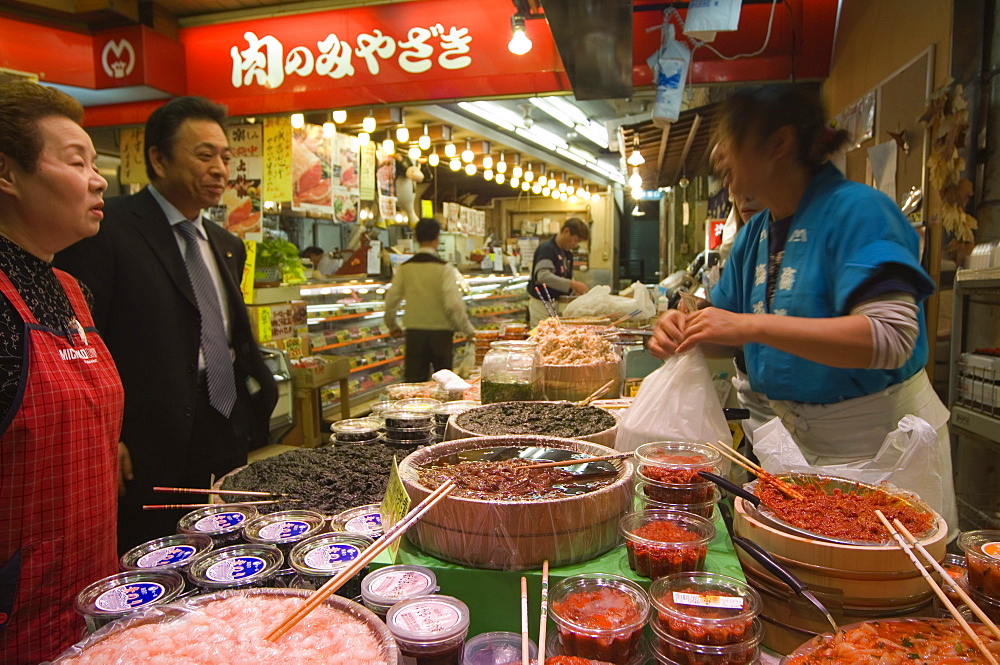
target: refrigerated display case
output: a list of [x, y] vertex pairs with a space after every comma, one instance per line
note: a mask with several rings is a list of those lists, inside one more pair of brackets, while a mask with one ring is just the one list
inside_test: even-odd
[[[307, 302], [308, 330], [312, 354], [330, 354], [347, 357], [350, 364], [349, 392], [352, 409], [356, 415], [387, 386], [403, 379], [404, 339], [391, 337], [383, 320], [384, 295], [390, 284], [371, 280], [303, 285], [300, 290], [300, 297]], [[527, 277], [491, 276], [465, 276], [467, 291], [464, 296], [472, 324], [478, 328], [493, 328], [508, 322], [526, 320], [527, 300]], [[472, 347], [463, 335], [455, 334], [455, 367], [471, 364]], [[332, 409], [339, 409], [341, 397], [339, 386], [322, 390], [324, 412], [333, 418]]]

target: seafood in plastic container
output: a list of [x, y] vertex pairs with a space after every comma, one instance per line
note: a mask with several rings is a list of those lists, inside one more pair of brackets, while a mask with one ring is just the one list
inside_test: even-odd
[[382, 535], [383, 531], [379, 504], [369, 504], [348, 509], [334, 516], [331, 520], [331, 530], [358, 533], [373, 539], [376, 539]]
[[183, 578], [174, 570], [139, 570], [120, 573], [106, 577], [85, 587], [76, 597], [74, 605], [75, 611], [84, 617], [88, 632], [93, 632], [105, 625], [147, 607], [168, 603], [178, 596], [184, 587]]
[[258, 510], [253, 505], [231, 504], [222, 504], [197, 509], [184, 515], [178, 522], [178, 533], [192, 533], [210, 535], [217, 546], [232, 544], [240, 541], [241, 532], [246, 523], [258, 516]]
[[[293, 547], [288, 558], [289, 563], [296, 573], [298, 578], [294, 584], [298, 588], [317, 589], [340, 571], [353, 563], [374, 542], [371, 538], [357, 533], [334, 532], [314, 536], [300, 542]], [[360, 583], [364, 573], [363, 569], [338, 590], [336, 594], [352, 599], [361, 593]]]
[[273, 579], [282, 567], [283, 555], [278, 548], [266, 545], [251, 545], [244, 544], [224, 547], [210, 552], [193, 563], [187, 571], [189, 582], [206, 591], [251, 587], [270, 586]]
[[710, 646], [721, 646], [744, 642], [752, 637], [755, 619], [761, 610], [762, 600], [755, 590], [741, 580], [718, 574], [701, 572], [673, 574], [659, 579], [650, 584], [649, 594], [654, 610], [650, 621], [663, 632], [683, 641]]
[[429, 398], [418, 397], [398, 400], [395, 405], [396, 409], [420, 412], [431, 412], [442, 404], [440, 400]]
[[301, 541], [323, 532], [326, 526], [326, 520], [324, 516], [317, 512], [305, 510], [289, 510], [262, 515], [248, 522], [244, 528], [243, 537], [248, 543], [270, 545], [277, 547], [286, 556], [295, 544]]
[[[479, 634], [467, 641], [464, 650], [462, 665], [515, 665], [522, 662], [522, 637], [519, 633], [500, 631]], [[534, 662], [538, 655], [538, 649], [534, 642], [529, 639], [528, 646], [529, 662]]]
[[678, 639], [663, 631], [656, 625], [652, 625], [653, 631], [652, 650], [658, 662], [665, 665], [752, 665], [759, 662], [760, 654], [759, 645], [763, 637], [763, 626], [756, 619], [753, 624], [753, 633], [748, 639], [740, 643], [718, 646], [702, 645]]
[[651, 494], [659, 496], [657, 491], [662, 489], [640, 480], [635, 483], [634, 494], [639, 509], [655, 509], [688, 512], [715, 521], [716, 505], [721, 495], [716, 489], [710, 501], [695, 503], [669, 503], [659, 501], [653, 498]]
[[119, 559], [122, 570], [172, 569], [183, 572], [192, 562], [212, 549], [215, 543], [210, 536], [203, 534], [176, 534], [148, 541], [129, 550]]
[[336, 443], [365, 443], [379, 439], [380, 434], [379, 429], [381, 425], [379, 421], [373, 418], [353, 418], [335, 422], [330, 426]]
[[402, 428], [391, 427], [387, 427], [385, 441], [389, 446], [396, 442], [404, 444], [413, 444], [417, 442], [421, 442], [433, 436], [433, 429], [431, 425], [424, 427]]
[[363, 604], [384, 620], [390, 608], [397, 603], [411, 597], [432, 595], [439, 590], [434, 572], [428, 568], [414, 565], [392, 565], [373, 571], [363, 578], [360, 591]]
[[642, 633], [649, 611], [649, 600], [644, 590], [638, 584], [620, 576], [600, 573], [594, 573], [565, 578], [551, 590], [549, 613], [556, 625], [563, 654], [606, 661], [618, 665], [627, 665], [639, 650]]
[[958, 539], [958, 544], [965, 554], [968, 571], [968, 583], [971, 588], [986, 596], [1000, 600], [1000, 531], [992, 530], [976, 530], [962, 533]]
[[468, 608], [462, 601], [449, 596], [431, 595], [414, 597], [398, 602], [387, 613], [386, 624], [396, 641], [403, 656], [403, 662], [415, 665], [460, 665], [464, 646], [469, 627], [470, 617]]
[[703, 570], [708, 546], [715, 535], [715, 526], [706, 519], [689, 513], [647, 509], [627, 514], [620, 520], [620, 531], [625, 538], [630, 568], [640, 575], [656, 579], [675, 573]]
[[400, 409], [397, 402], [397, 407], [391, 410], [383, 412], [384, 423], [387, 430], [392, 429], [400, 429], [431, 428], [433, 424], [433, 417], [429, 410], [418, 411], [414, 410]]
[[721, 457], [717, 450], [703, 444], [670, 441], [648, 443], [638, 447], [634, 453], [638, 464], [637, 477], [650, 485], [646, 489], [647, 495], [657, 501], [664, 503], [702, 503], [710, 501], [715, 491], [715, 485], [697, 475], [702, 471], [717, 472]]

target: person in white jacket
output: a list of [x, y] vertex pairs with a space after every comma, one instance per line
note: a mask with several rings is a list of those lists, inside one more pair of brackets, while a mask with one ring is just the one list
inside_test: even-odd
[[[430, 218], [422, 218], [415, 225], [415, 235], [420, 247], [416, 254], [397, 268], [390, 287], [386, 294], [384, 320], [394, 338], [405, 336], [406, 343], [404, 376], [406, 382], [421, 382], [429, 380], [432, 370], [452, 369], [453, 347], [453, 332], [458, 331], [470, 337], [474, 330], [467, 314], [460, 287], [461, 277], [455, 267], [438, 256], [437, 249], [440, 242], [440, 223]], [[405, 331], [398, 324], [396, 315], [401, 303], [405, 303], [402, 321]]]

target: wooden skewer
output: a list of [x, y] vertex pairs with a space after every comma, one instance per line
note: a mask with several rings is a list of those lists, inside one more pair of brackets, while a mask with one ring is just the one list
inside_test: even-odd
[[930, 574], [913, 553], [913, 548], [908, 544], [880, 510], [875, 510], [876, 514], [885, 527], [889, 531], [934, 592], [977, 647], [992, 665], [1000, 665], [996, 659], [958, 610], [941, 588], [933, 579]]
[[575, 406], [581, 407], [589, 405], [596, 397], [600, 395], [608, 389], [615, 383], [614, 378], [606, 383], [582, 400], [571, 403]]
[[284, 497], [288, 494], [259, 491], [246, 491], [220, 490], [189, 488], [159, 487], [153, 487], [153, 491], [166, 492], [188, 493], [203, 494], [212, 494], [240, 496], [274, 497], [278, 496]]
[[522, 665], [531, 665], [530, 660], [529, 646], [530, 642], [529, 635], [528, 610], [527, 579], [523, 575], [520, 582], [521, 586], [521, 647], [522, 657], [521, 659]]
[[600, 456], [589, 457], [553, 462], [549, 462], [527, 465], [521, 468], [529, 469], [548, 468], [577, 465], [586, 463], [603, 461], [624, 459], [633, 457], [633, 453], [622, 453]]
[[292, 613], [278, 626], [266, 636], [266, 640], [273, 642], [292, 629], [304, 618], [365, 567], [455, 488], [454, 481], [449, 479], [432, 492], [401, 520], [386, 532], [372, 546], [368, 548], [349, 566], [340, 570], [327, 582], [308, 597], [305, 603]]
[[785, 482], [766, 471], [752, 461], [731, 449], [722, 442], [708, 442], [708, 444], [729, 460], [757, 476], [763, 482], [770, 484], [789, 497], [798, 500], [804, 500], [805, 496], [792, 487], [789, 483]]
[[147, 505], [142, 506], [144, 510], [163, 509], [194, 508], [216, 506], [220, 507], [246, 505], [265, 505], [281, 503], [284, 500], [264, 500], [260, 501], [247, 501], [231, 503], [201, 503], [179, 504]]
[[541, 605], [539, 634], [538, 651], [539, 655], [538, 660], [539, 665], [543, 664], [545, 660], [546, 646], [545, 648], [546, 641], [547, 619], [549, 575], [549, 563], [547, 559], [543, 561], [541, 588]]
[[915, 547], [949, 585], [962, 600], [974, 613], [981, 622], [988, 627], [996, 638], [1000, 641], [1000, 630], [957, 582], [943, 568], [937, 561], [897, 518], [892, 521], [896, 528], [906, 539], [911, 545]]
[[627, 314], [616, 319], [607, 325], [610, 328], [614, 327], [623, 322], [641, 313], [643, 311], [640, 309], [636, 309]]

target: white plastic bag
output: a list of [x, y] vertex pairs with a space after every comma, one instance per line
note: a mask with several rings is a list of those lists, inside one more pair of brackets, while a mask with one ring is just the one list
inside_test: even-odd
[[899, 421], [897, 429], [887, 434], [880, 449], [873, 458], [835, 465], [810, 465], [779, 418], [775, 418], [756, 429], [753, 434], [753, 450], [764, 470], [771, 473], [802, 472], [832, 475], [872, 484], [886, 482], [916, 494], [947, 521], [953, 529], [957, 524], [957, 513], [953, 499], [950, 495], [950, 485], [942, 475], [941, 450], [938, 434], [928, 422], [914, 415], [907, 415]]
[[562, 315], [568, 318], [579, 317], [607, 317], [616, 318], [625, 315], [637, 309], [642, 312], [636, 317], [643, 318], [649, 318], [656, 315], [655, 306], [642, 284], [637, 288], [633, 285], [632, 297], [611, 295], [611, 288], [606, 285], [598, 285], [568, 304]]
[[700, 442], [719, 441], [731, 445], [732, 437], [702, 352], [696, 348], [667, 359], [662, 366], [644, 379], [634, 400], [620, 420], [615, 447], [622, 452], [630, 451], [647, 442], [671, 440]]
[[719, 31], [735, 31], [738, 27], [741, 9], [742, 0], [690, 0], [685, 21], [684, 33], [703, 41], [710, 42], [715, 39], [715, 33]]
[[687, 45], [675, 39], [675, 27], [665, 19], [663, 26], [663, 43], [656, 57], [656, 66], [653, 70], [656, 87], [656, 93], [652, 117], [653, 123], [658, 127], [663, 127], [678, 119], [683, 99], [683, 93], [691, 57], [691, 53]]

